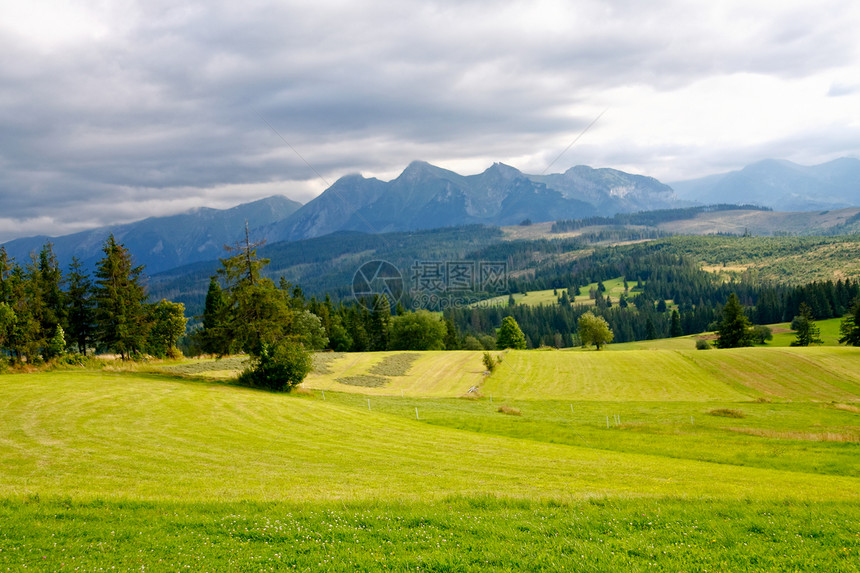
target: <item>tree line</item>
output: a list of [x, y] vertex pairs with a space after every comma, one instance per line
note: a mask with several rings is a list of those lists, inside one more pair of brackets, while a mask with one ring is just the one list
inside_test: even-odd
[[[587, 312], [603, 317], [611, 327], [617, 343], [692, 334], [714, 330], [722, 317], [723, 309], [732, 293], [737, 296], [749, 321], [760, 325], [791, 321], [805, 312], [814, 320], [842, 317], [852, 309], [852, 302], [860, 298], [860, 280], [815, 281], [802, 285], [765, 284], [743, 279], [726, 282], [714, 274], [701, 270], [691, 258], [665, 251], [660, 245], [643, 245], [632, 248], [607, 248], [565, 264], [556, 263], [538, 268], [533, 276], [510, 281], [511, 292], [554, 289], [558, 292], [558, 304], [541, 306], [517, 304], [506, 307], [462, 307], [446, 311], [446, 318], [453, 322], [458, 331], [477, 338], [498, 329], [504, 316], [512, 315], [523, 330], [529, 347], [549, 346], [566, 347], [578, 345], [577, 332], [578, 319]], [[571, 302], [582, 287], [622, 276], [632, 287], [618, 298], [609, 298], [599, 291], [593, 294], [594, 303], [588, 305]], [[673, 302], [672, 309], [665, 301]]]
[[57, 358], [71, 351], [85, 356], [91, 351], [115, 353], [124, 359], [140, 355], [171, 356], [179, 354], [175, 343], [185, 330], [186, 322], [183, 305], [164, 300], [153, 303], [148, 302], [142, 276], [143, 268], [135, 265], [128, 250], [111, 235], [103, 245], [104, 256], [99, 261], [91, 277], [77, 258], [73, 258], [66, 273], [62, 272], [49, 241], [23, 265], [8, 256], [6, 249], [0, 246], [0, 355], [13, 363], [35, 364]]

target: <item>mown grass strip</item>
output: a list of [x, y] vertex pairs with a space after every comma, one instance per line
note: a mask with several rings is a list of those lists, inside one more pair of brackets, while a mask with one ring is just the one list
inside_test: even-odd
[[[534, 441], [449, 428], [414, 420], [414, 408], [408, 419], [373, 409], [235, 387], [123, 373], [90, 372], [0, 376], [0, 402], [7, 404], [0, 425], [0, 495], [13, 497], [70, 495], [82, 499], [315, 501], [377, 499], [427, 500], [486, 491], [513, 498], [573, 500], [600, 495], [661, 497], [669, 494], [725, 498], [860, 500], [860, 479], [735, 466]], [[522, 407], [522, 417], [494, 415], [507, 420], [528, 419], [529, 411]]]
[[547, 571], [717, 571], [721, 570], [858, 571], [860, 505], [843, 503], [779, 503], [756, 501], [699, 501], [687, 499], [632, 500], [599, 498], [568, 504], [502, 500], [489, 496], [452, 497], [435, 503], [391, 503], [369, 502], [341, 504], [205, 503], [77, 502], [70, 500], [0, 501], [0, 564], [4, 569], [156, 571], [259, 571], [263, 570], [336, 571], [372, 570], [465, 571], [506, 570]]

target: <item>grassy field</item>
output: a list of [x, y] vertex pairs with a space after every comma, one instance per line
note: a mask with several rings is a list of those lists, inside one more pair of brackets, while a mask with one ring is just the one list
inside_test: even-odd
[[[549, 290], [529, 291], [525, 293], [515, 293], [513, 296], [516, 304], [522, 304], [530, 306], [551, 305], [557, 304], [563, 289], [547, 289]], [[625, 293], [623, 276], [603, 282], [606, 290], [603, 296], [608, 296], [612, 302], [617, 303], [621, 295]], [[597, 282], [579, 288], [582, 294], [574, 296], [569, 295], [573, 304], [593, 305], [594, 301], [589, 294], [591, 289], [597, 289]], [[502, 295], [481, 301], [474, 304], [482, 306], [506, 306], [509, 301], [509, 295]], [[629, 291], [627, 296], [634, 296], [635, 282], [628, 283]]]
[[[323, 356], [301, 392], [286, 396], [214, 382], [230, 363], [188, 361], [148, 372], [74, 370], [0, 376], [0, 570], [203, 570], [212, 571], [307, 570], [606, 570], [801, 570], [856, 571], [860, 541], [860, 353], [855, 347], [715, 350], [509, 351], [493, 375], [484, 376], [480, 352], [377, 353]], [[384, 378], [384, 386], [369, 388], [337, 381], [366, 376]], [[503, 415], [501, 405], [520, 414]]]

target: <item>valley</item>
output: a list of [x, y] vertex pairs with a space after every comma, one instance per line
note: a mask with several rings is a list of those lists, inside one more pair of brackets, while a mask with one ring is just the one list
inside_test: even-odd
[[[594, 570], [858, 570], [860, 507], [860, 348], [840, 343], [860, 289], [860, 208], [786, 214], [748, 205], [680, 206], [668, 200], [664, 209], [610, 215], [592, 203], [587, 217], [530, 223], [522, 198], [536, 192], [536, 206], [598, 198], [601, 188], [631, 181], [623, 172], [585, 168], [538, 178], [499, 164], [471, 179], [418, 162], [389, 184], [354, 177], [339, 181], [316, 206], [265, 201], [230, 214], [203, 211], [168, 223], [186, 227], [171, 247], [144, 284], [150, 300], [164, 299], [165, 320], [151, 323], [151, 331], [192, 318], [181, 345], [189, 357], [211, 344], [228, 356], [183, 358], [170, 339], [158, 357], [118, 347], [135, 361], [56, 351], [40, 329], [52, 316], [36, 295], [67, 288], [57, 260], [88, 242], [79, 236], [54, 253], [45, 246], [29, 266], [4, 257], [0, 339], [4, 354], [0, 378], [0, 568], [47, 570], [207, 570]], [[510, 183], [497, 211], [428, 229], [440, 197], [467, 198], [490, 181]], [[384, 261], [399, 273], [395, 300], [355, 296], [355, 271], [368, 261]], [[613, 332], [614, 340], [598, 352], [587, 345], [581, 319], [591, 312]], [[734, 300], [742, 330], [768, 337], [719, 349]], [[424, 201], [405, 223], [376, 203], [412, 192]], [[502, 269], [496, 284], [467, 275], [433, 275], [434, 269], [475, 269], [489, 261]], [[239, 212], [268, 214], [243, 238], [227, 228]], [[349, 186], [367, 202], [363, 208], [321, 208]], [[201, 215], [219, 221], [196, 256], [187, 254], [202, 237], [194, 221]], [[158, 235], [133, 225], [119, 230], [135, 245], [153, 244]], [[499, 330], [511, 318], [522, 338], [506, 349]], [[230, 237], [234, 259], [213, 260], [211, 246]], [[292, 343], [308, 358], [307, 369], [282, 351]], [[291, 239], [252, 244], [251, 231], [262, 236]], [[433, 180], [420, 194], [407, 182]], [[90, 340], [104, 352], [107, 338], [101, 333]], [[28, 324], [35, 338], [21, 339]]]

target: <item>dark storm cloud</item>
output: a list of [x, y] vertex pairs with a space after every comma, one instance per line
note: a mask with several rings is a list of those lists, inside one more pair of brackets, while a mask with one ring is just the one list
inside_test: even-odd
[[[430, 2], [314, 2], [183, 2], [130, 2], [118, 13], [103, 15], [108, 32], [95, 40], [87, 37], [47, 48], [11, 27], [0, 28], [0, 83], [7, 87], [0, 97], [0, 240], [35, 232], [60, 233], [80, 227], [170, 212], [196, 205], [226, 206], [277, 192], [304, 199], [323, 187], [314, 170], [330, 182], [347, 172], [395, 173], [415, 158], [441, 162], [473, 159], [486, 162], [526, 156], [545, 165], [604, 108], [615, 90], [673, 92], [709, 78], [734, 74], [761, 74], [787, 82], [826, 70], [856, 69], [855, 8], [849, 2], [695, 6], [688, 2], [580, 2], [573, 9], [566, 3]], [[605, 122], [608, 145], [601, 151], [597, 134], [581, 148], [612, 166], [637, 166], [641, 173], [668, 157], [684, 157], [683, 145], [644, 140], [631, 120], [614, 137], [610, 121]], [[831, 95], [841, 95], [848, 79], [836, 75], [829, 83]], [[292, 152], [290, 145], [313, 165], [314, 171]], [[832, 140], [848, 141], [844, 131]]]

